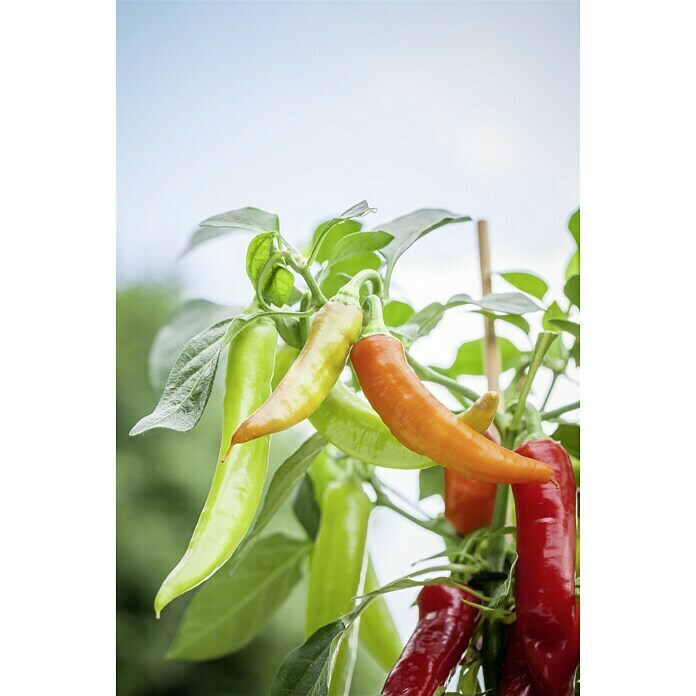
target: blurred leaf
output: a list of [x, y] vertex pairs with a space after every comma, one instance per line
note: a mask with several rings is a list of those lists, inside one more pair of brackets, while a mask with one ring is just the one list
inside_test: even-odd
[[[461, 344], [454, 361], [448, 369], [434, 368], [443, 373], [453, 378], [463, 374], [470, 375], [484, 375], [483, 360], [483, 338]], [[519, 366], [530, 354], [519, 350], [512, 342], [500, 336], [497, 340], [499, 346], [503, 371]]]
[[377, 270], [383, 264], [381, 259], [375, 252], [365, 252], [351, 257], [326, 268], [320, 276], [319, 284], [321, 289], [327, 297], [332, 298], [358, 271], [369, 268]]
[[514, 314], [499, 314], [486, 310], [480, 310], [482, 309], [473, 311], [490, 319], [503, 321], [517, 327], [527, 334], [529, 334], [531, 328], [528, 321], [522, 316]]
[[130, 431], [130, 435], [137, 435], [154, 428], [167, 428], [179, 431], [187, 431], [194, 427], [200, 418], [209, 399], [218, 365], [220, 354], [225, 344], [245, 326], [246, 322], [238, 317], [221, 321], [196, 335], [186, 344], [170, 373], [159, 401], [154, 411], [149, 415], [141, 419]]
[[572, 276], [580, 274], [580, 254], [578, 250], [576, 250], [569, 262], [566, 269], [565, 276], [566, 281], [570, 279]]
[[567, 319], [568, 315], [558, 304], [555, 300], [547, 309], [544, 314], [542, 322], [542, 327], [546, 330], [558, 333], [559, 328], [550, 323], [551, 320], [560, 319]]
[[149, 355], [149, 374], [150, 382], [157, 391], [161, 391], [166, 383], [169, 374], [177, 358], [188, 341], [197, 334], [213, 324], [227, 318], [240, 314], [242, 309], [238, 307], [218, 304], [202, 299], [192, 299], [181, 303], [177, 306], [166, 324], [158, 332], [152, 344]]
[[491, 311], [499, 312], [505, 314], [516, 314], [520, 315], [539, 311], [540, 307], [525, 295], [518, 293], [502, 293], [498, 294], [490, 294], [485, 296], [479, 300], [474, 300], [469, 296], [465, 294], [456, 295], [450, 298], [449, 302], [459, 301], [463, 304], [470, 303]]
[[556, 430], [551, 437], [562, 444], [569, 454], [579, 459], [580, 457], [580, 426], [576, 424], [565, 423], [558, 426]]
[[390, 301], [385, 306], [383, 312], [384, 320], [387, 326], [396, 327], [400, 326], [407, 322], [414, 313], [415, 311], [409, 304], [399, 301]]
[[394, 266], [400, 257], [415, 241], [438, 228], [451, 223], [470, 221], [470, 216], [461, 216], [442, 209], [421, 209], [410, 214], [397, 218], [390, 222], [380, 226], [380, 229], [393, 235], [394, 239], [381, 251], [387, 262], [386, 277], [386, 284], [388, 289]]
[[311, 548], [311, 544], [280, 534], [275, 534], [255, 541], [240, 562], [227, 565], [206, 582], [190, 604], [183, 618], [174, 641], [166, 656], [168, 659], [199, 661], [215, 659], [234, 652], [245, 646], [257, 635], [287, 598], [301, 577], [301, 564]]
[[271, 696], [327, 696], [331, 669], [331, 658], [339, 638], [346, 627], [341, 619], [320, 628], [300, 646], [288, 654], [278, 670], [271, 689]]
[[580, 247], [580, 207], [573, 214], [568, 223], [568, 228], [579, 250]]
[[570, 334], [579, 339], [580, 331], [580, 326], [578, 323], [570, 321], [566, 319], [552, 318], [546, 321], [551, 326], [552, 330], [560, 330]]
[[580, 338], [577, 338], [571, 347], [569, 355], [575, 362], [576, 366], [580, 367]]
[[419, 470], [419, 500], [435, 495], [444, 496], [444, 469], [439, 465]]
[[564, 293], [570, 302], [579, 308], [580, 308], [580, 275], [574, 275], [566, 283], [564, 287]]
[[344, 236], [337, 241], [332, 250], [329, 260], [329, 264], [334, 264], [358, 254], [377, 250], [382, 248], [392, 241], [393, 236], [387, 232], [377, 231], [371, 231], [369, 232], [358, 232]]
[[500, 274], [506, 281], [523, 292], [527, 293], [541, 300], [548, 290], [548, 284], [540, 277], [527, 272], [506, 272]]
[[279, 233], [279, 221], [277, 215], [268, 213], [253, 207], [246, 207], [241, 209], [227, 212], [211, 217], [200, 223], [200, 228], [193, 235], [186, 249], [182, 252], [182, 256], [201, 243], [228, 233], [234, 230], [249, 230], [257, 233], [268, 232]]
[[296, 517], [306, 531], [309, 538], [315, 540], [318, 532], [320, 517], [320, 510], [316, 500], [312, 478], [307, 474], [305, 474], [296, 492], [293, 504], [293, 510]]
[[312, 462], [327, 443], [322, 436], [316, 433], [307, 440], [289, 457], [283, 463], [276, 472], [269, 486], [268, 491], [259, 511], [257, 518], [248, 535], [257, 535], [269, 522], [295, 488], [297, 484], [304, 475]]

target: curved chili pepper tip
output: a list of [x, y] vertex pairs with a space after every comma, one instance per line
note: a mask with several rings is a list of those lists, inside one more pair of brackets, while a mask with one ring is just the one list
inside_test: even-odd
[[557, 480], [553, 477], [552, 476], [549, 480], [550, 484], [551, 482], [558, 490], [560, 487], [560, 486]]

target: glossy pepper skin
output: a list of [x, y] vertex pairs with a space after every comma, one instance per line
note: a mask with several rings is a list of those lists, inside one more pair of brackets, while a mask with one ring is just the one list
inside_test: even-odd
[[382, 696], [431, 696], [439, 686], [446, 684], [469, 644], [470, 639], [479, 617], [479, 612], [473, 607], [464, 603], [462, 599], [476, 601], [472, 595], [462, 589], [444, 585], [424, 586], [418, 597], [419, 621], [401, 656], [389, 676], [382, 690]]
[[362, 326], [363, 315], [359, 307], [336, 300], [327, 303], [318, 311], [313, 321], [307, 342], [297, 358], [266, 402], [245, 420], [234, 433], [229, 447], [284, 430], [302, 421], [316, 411], [338, 380], [346, 362], [350, 348], [357, 338]]
[[[330, 484], [322, 496], [320, 524], [311, 559], [307, 611], [307, 636], [311, 635], [319, 628], [336, 620], [353, 608], [353, 598], [363, 593], [366, 565], [366, 535], [372, 504], [357, 480], [349, 478], [343, 481]], [[359, 620], [343, 641], [337, 655], [329, 689], [330, 696], [348, 696], [356, 657], [359, 625]]]
[[499, 696], [539, 696], [539, 692], [532, 679], [528, 668], [517, 628], [517, 624], [513, 623], [508, 627], [507, 636], [508, 644], [499, 689]]
[[492, 483], [547, 483], [552, 475], [551, 466], [512, 452], [487, 439], [465, 424], [458, 421], [456, 416], [432, 395], [407, 363], [403, 347], [399, 339], [383, 334], [373, 334], [359, 340], [351, 349], [351, 361], [366, 398], [399, 442], [408, 448], [431, 459], [441, 465], [475, 480]]
[[[451, 470], [444, 469], [444, 489], [445, 517], [459, 535], [464, 536], [491, 523], [494, 509], [497, 486], [494, 484], [474, 481]], [[494, 441], [492, 437], [486, 433], [495, 416], [499, 401], [497, 393], [488, 391], [467, 409], [458, 415], [458, 419], [486, 437]]]
[[[320, 406], [309, 418], [310, 423], [325, 439], [353, 458], [377, 466], [396, 469], [418, 469], [434, 466], [433, 461], [408, 449], [399, 443], [369, 404], [339, 381], [331, 390]], [[283, 345], [278, 351], [273, 385], [278, 384], [298, 355], [297, 349]]]
[[[260, 501], [268, 466], [269, 438], [265, 437], [237, 448], [227, 457], [219, 459], [209, 493], [185, 555], [164, 581], [155, 599], [155, 610], [158, 616], [163, 608], [175, 598], [199, 585], [216, 571], [230, 558], [250, 527]], [[270, 393], [275, 351], [278, 336], [273, 320], [262, 318], [245, 327], [230, 343], [225, 378], [225, 392], [223, 406], [223, 427], [220, 456], [224, 453], [232, 433], [242, 420], [264, 402]]]
[[565, 696], [573, 693], [573, 676], [579, 661], [579, 619], [575, 597], [576, 487], [572, 466], [568, 454], [559, 443], [546, 439], [526, 442], [516, 450], [520, 454], [543, 461], [552, 466], [558, 486], [512, 485], [516, 510], [518, 559], [515, 570], [515, 593], [517, 625], [522, 646], [531, 674], [542, 696]]

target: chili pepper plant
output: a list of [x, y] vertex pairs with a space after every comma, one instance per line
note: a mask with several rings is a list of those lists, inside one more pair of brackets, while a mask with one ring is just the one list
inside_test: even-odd
[[[134, 426], [132, 436], [160, 427], [186, 432], [198, 424], [218, 376], [224, 392], [219, 454], [209, 493], [186, 550], [153, 599], [156, 616], [182, 595], [195, 591], [166, 657], [177, 660], [208, 661], [238, 651], [256, 637], [303, 576], [307, 576], [306, 640], [277, 665], [271, 695], [348, 695], [360, 643], [386, 673], [382, 694], [438, 695], [519, 694], [562, 696], [579, 692], [579, 537], [577, 519], [580, 463], [578, 402], [547, 409], [554, 388], [580, 364], [580, 213], [576, 210], [567, 224], [576, 249], [565, 270], [563, 296], [549, 301], [547, 283], [535, 273], [518, 271], [499, 274], [511, 291], [482, 297], [462, 293], [417, 310], [392, 290], [391, 279], [398, 260], [419, 238], [472, 218], [439, 209], [422, 209], [371, 229], [363, 229], [363, 218], [374, 211], [364, 201], [319, 226], [308, 243], [295, 246], [280, 229], [278, 216], [249, 207], [205, 219], [193, 236], [186, 252], [220, 235], [251, 231], [245, 269], [251, 283], [248, 305], [241, 309], [198, 300], [186, 302], [155, 340], [150, 358], [153, 374], [171, 368], [157, 407]], [[476, 312], [494, 323], [514, 326], [520, 343], [498, 338], [504, 388], [480, 394], [467, 385], [467, 376], [483, 375], [483, 339], [463, 342], [451, 366], [422, 365], [412, 354], [413, 345], [436, 330], [444, 315], [456, 308]], [[384, 584], [379, 583], [368, 550], [369, 519], [375, 508], [386, 507], [442, 539], [442, 553], [425, 560], [414, 558], [412, 573]], [[380, 468], [419, 470], [420, 497], [443, 496], [444, 516], [417, 515], [382, 479]], [[404, 646], [385, 602], [385, 594], [418, 587], [419, 622]], [[306, 420], [314, 433], [269, 477], [269, 438]], [[276, 512], [291, 504], [304, 536], [267, 532]], [[444, 386], [460, 405], [454, 412], [437, 398], [426, 383]], [[534, 379], [546, 372], [546, 388], [537, 400]]]

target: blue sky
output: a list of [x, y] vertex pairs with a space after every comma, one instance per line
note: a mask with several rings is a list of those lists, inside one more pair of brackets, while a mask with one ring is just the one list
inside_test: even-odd
[[[279, 213], [286, 236], [301, 241], [318, 222], [364, 198], [379, 211], [367, 223], [371, 226], [421, 207], [441, 207], [490, 220], [495, 267], [553, 268], [571, 249], [563, 225], [578, 202], [579, 79], [578, 5], [574, 2], [119, 2], [118, 7], [118, 282], [175, 275], [184, 281], [188, 293], [241, 302], [248, 293], [242, 261], [246, 237], [218, 242], [179, 263], [175, 260], [195, 224], [212, 214], [249, 205]], [[471, 226], [461, 225], [422, 242], [416, 255], [437, 264], [466, 261], [474, 250]], [[456, 291], [477, 290], [473, 280], [467, 285], [459, 281]]]

